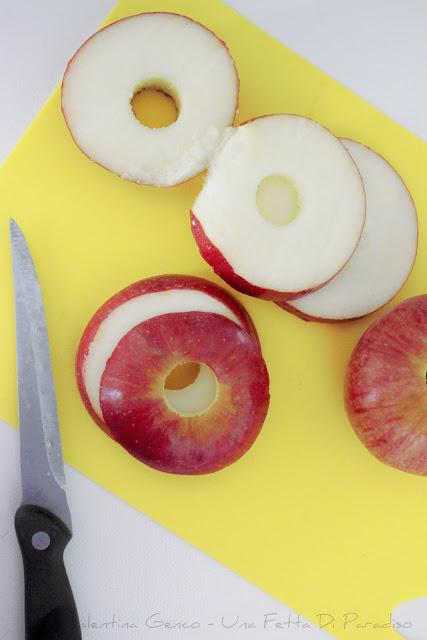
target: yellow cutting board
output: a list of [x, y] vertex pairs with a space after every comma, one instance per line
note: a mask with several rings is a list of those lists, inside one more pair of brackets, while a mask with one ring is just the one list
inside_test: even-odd
[[[335, 616], [335, 625], [326, 628], [338, 638], [371, 637], [353, 622], [344, 629], [343, 615], [354, 611], [360, 623], [386, 624], [391, 608], [400, 601], [427, 595], [427, 480], [399, 472], [377, 462], [359, 443], [346, 420], [342, 399], [343, 375], [352, 347], [374, 317], [337, 326], [305, 323], [269, 303], [238, 295], [251, 314], [258, 329], [271, 378], [271, 409], [261, 434], [249, 453], [228, 469], [202, 478], [165, 475], [140, 464], [114, 443], [90, 420], [78, 396], [73, 371], [76, 347], [85, 324], [97, 307], [116, 291], [143, 277], [170, 272], [195, 274], [219, 281], [199, 256], [190, 231], [188, 210], [202, 184], [201, 176], [177, 188], [165, 190], [128, 183], [89, 161], [73, 144], [60, 112], [60, 95], [57, 89], [0, 171], [0, 417], [16, 425], [15, 358], [10, 258], [7, 221], [13, 215], [27, 235], [42, 284], [51, 339], [65, 457], [67, 462], [131, 504], [315, 622], [319, 613]], [[239, 122], [264, 113], [291, 112], [313, 117], [340, 135], [356, 139], [384, 155], [404, 178], [414, 198], [420, 219], [420, 244], [416, 268], [398, 299], [427, 291], [427, 145], [328, 76], [216, 0], [121, 0], [109, 20], [144, 11], [164, 10], [184, 13], [202, 22], [228, 43], [241, 77]], [[375, 629], [377, 640], [396, 637], [391, 629]]]

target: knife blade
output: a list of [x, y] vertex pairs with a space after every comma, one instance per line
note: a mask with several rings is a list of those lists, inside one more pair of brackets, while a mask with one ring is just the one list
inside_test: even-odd
[[15, 525], [24, 563], [26, 640], [81, 640], [81, 631], [73, 596], [63, 561], [63, 552], [72, 535], [71, 516], [66, 496], [64, 471], [58, 422], [55, 391], [51, 365], [49, 344], [41, 292], [35, 269], [25, 238], [17, 224], [11, 219], [10, 226], [15, 305], [20, 446], [22, 503], [15, 516]]

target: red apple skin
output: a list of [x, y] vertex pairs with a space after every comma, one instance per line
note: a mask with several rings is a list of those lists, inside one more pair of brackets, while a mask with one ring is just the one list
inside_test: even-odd
[[118, 292], [99, 308], [90, 320], [84, 331], [77, 351], [76, 364], [76, 375], [78, 388], [85, 407], [96, 424], [108, 432], [108, 428], [93, 409], [84, 384], [84, 365], [91, 344], [96, 335], [101, 324], [115, 308], [131, 299], [145, 294], [175, 289], [183, 289], [200, 291], [218, 300], [228, 307], [237, 317], [246, 331], [259, 343], [258, 335], [251, 319], [244, 307], [224, 289], [209, 281], [199, 277], [175, 274], [156, 276], [139, 281]]
[[[74, 137], [68, 122], [66, 110], [63, 103], [63, 87], [67, 74], [71, 67], [77, 54], [80, 50], [100, 29], [90, 36], [83, 42], [70, 59], [67, 64], [61, 84], [61, 109], [67, 128], [74, 143], [77, 147], [88, 159], [109, 172], [113, 173], [110, 169], [99, 162], [92, 159], [78, 144]], [[217, 39], [227, 50], [233, 63], [235, 70], [237, 82], [236, 97], [236, 102], [233, 120], [230, 124], [232, 127], [238, 111], [240, 88], [240, 79], [235, 62], [225, 41], [220, 38], [209, 28], [188, 16], [174, 12], [144, 12], [146, 13], [169, 14], [176, 15], [180, 17], [184, 17], [200, 26], [214, 35]], [[143, 11], [139, 14], [135, 14], [115, 21], [105, 26], [102, 30], [107, 29], [117, 23], [128, 20], [138, 15], [142, 15]], [[173, 188], [190, 181], [204, 171], [202, 171], [176, 185], [171, 185], [163, 188]], [[143, 185], [146, 186], [154, 186], [152, 185]]]
[[[275, 302], [280, 308], [301, 319], [307, 322], [314, 322], [328, 324], [334, 323], [335, 324], [339, 324], [344, 322], [348, 322], [362, 318], [365, 316], [360, 316], [348, 318], [335, 319], [318, 317], [307, 314], [284, 302]], [[371, 312], [372, 313], [379, 310], [377, 309]]]
[[[296, 293], [282, 292], [261, 288], [252, 284], [237, 274], [235, 272], [218, 248], [213, 244], [205, 233], [202, 225], [193, 212], [190, 212], [192, 233], [202, 257], [213, 269], [218, 276], [239, 292], [255, 297], [270, 301], [282, 301], [295, 299], [312, 292], [321, 287], [309, 289]], [[322, 283], [322, 287], [326, 283]]]
[[[142, 323], [129, 332], [119, 343], [108, 362], [101, 381], [100, 401], [104, 418], [112, 437], [137, 459], [158, 470], [178, 474], [204, 474], [218, 471], [240, 458], [251, 446], [259, 433], [267, 413], [269, 401], [269, 383], [267, 370], [257, 341], [244, 330], [224, 316], [197, 312], [160, 315]], [[211, 407], [198, 416], [184, 417], [170, 410], [163, 397], [164, 380], [171, 368], [183, 361], [195, 361], [204, 363], [214, 370], [220, 388], [217, 399]]]
[[360, 339], [350, 359], [345, 380], [345, 405], [349, 419], [356, 433], [365, 446], [381, 461], [404, 471], [420, 475], [427, 475], [427, 386], [426, 381], [427, 359], [427, 295], [421, 295], [402, 302], [374, 323]]
[[[347, 318], [327, 318], [314, 316], [303, 312], [290, 305], [285, 302], [275, 302], [279, 307], [293, 315], [307, 322], [313, 322], [327, 324], [340, 324], [355, 321], [377, 312], [386, 307], [391, 301], [389, 300], [379, 307], [364, 315], [354, 316]], [[410, 275], [410, 273], [402, 285], [401, 290], [404, 287]], [[395, 297], [400, 292], [396, 292]]]

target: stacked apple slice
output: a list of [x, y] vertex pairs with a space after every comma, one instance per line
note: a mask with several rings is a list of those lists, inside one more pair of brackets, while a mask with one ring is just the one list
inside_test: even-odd
[[161, 276], [141, 281], [116, 294], [97, 311], [87, 326], [80, 343], [77, 358], [77, 379], [80, 392], [87, 409], [98, 424], [133, 455], [150, 466], [168, 472], [186, 474], [208, 473], [222, 468], [238, 459], [253, 443], [263, 424], [269, 404], [268, 375], [255, 329], [245, 309], [224, 290], [202, 279], [186, 276]]
[[276, 115], [257, 119], [236, 128], [214, 158], [204, 188], [197, 198], [191, 214], [192, 230], [201, 254], [219, 275], [235, 288], [247, 294], [275, 301], [285, 309], [306, 319], [337, 321], [360, 317], [376, 310], [390, 300], [404, 284], [414, 264], [417, 245], [417, 218], [414, 204], [401, 178], [383, 158], [366, 147], [351, 140], [339, 140], [318, 124], [300, 116]]
[[340, 272], [325, 286], [313, 293], [281, 305], [289, 311], [307, 320], [330, 321], [341, 321], [364, 316], [377, 310], [391, 300], [400, 290], [410, 274], [416, 257], [418, 232], [417, 215], [413, 201], [404, 183], [398, 174], [384, 158], [365, 146], [352, 140], [342, 140], [344, 144], [357, 164], [363, 180], [367, 205], [365, 226], [360, 240], [353, 256]]
[[217, 153], [210, 165], [205, 183], [192, 208], [192, 230], [201, 254], [224, 280], [242, 292], [274, 301], [285, 301], [318, 289], [338, 273], [354, 253], [362, 232], [365, 220], [365, 196], [362, 180], [355, 163], [342, 143], [330, 132], [314, 121], [295, 115], [275, 115], [258, 118], [234, 129]]

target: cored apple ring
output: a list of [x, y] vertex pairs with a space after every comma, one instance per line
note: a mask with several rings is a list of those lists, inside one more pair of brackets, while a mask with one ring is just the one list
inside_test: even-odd
[[[89, 158], [122, 177], [132, 181], [159, 186], [172, 186], [187, 180], [205, 169], [223, 138], [226, 128], [232, 124], [237, 109], [238, 77], [234, 62], [224, 42], [202, 25], [187, 17], [169, 13], [141, 13], [116, 22], [97, 32], [80, 47], [67, 66], [62, 85], [62, 108], [67, 125], [77, 145]], [[134, 115], [130, 104], [133, 96], [144, 88], [159, 89], [172, 97], [179, 112], [177, 120], [169, 126], [155, 129], [141, 124]]]
[[[146, 464], [163, 471], [184, 474], [198, 474], [214, 472], [234, 462], [252, 445], [264, 421], [269, 403], [268, 374], [257, 341], [233, 321], [221, 315], [199, 312], [160, 315], [139, 324], [122, 338], [107, 363], [101, 380], [100, 399], [104, 420], [112, 437], [134, 456]], [[179, 399], [179, 391], [165, 390], [165, 383], [171, 370], [185, 362], [201, 363], [201, 372], [195, 382], [186, 389], [183, 398]]]

